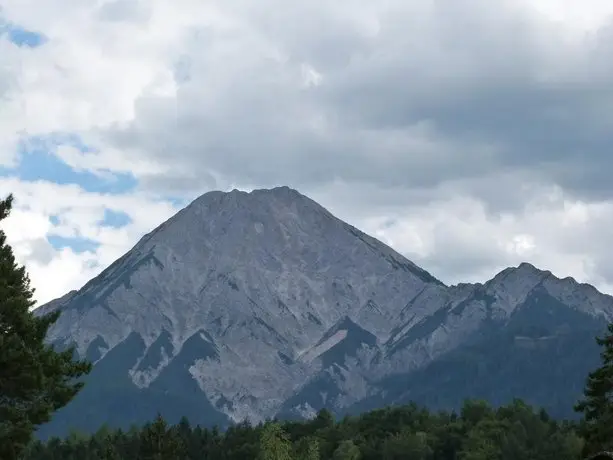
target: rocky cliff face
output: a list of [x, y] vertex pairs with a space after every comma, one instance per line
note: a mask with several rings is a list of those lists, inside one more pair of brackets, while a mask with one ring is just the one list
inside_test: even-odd
[[312, 200], [287, 187], [250, 192], [206, 193], [139, 241], [135, 247], [87, 285], [36, 310], [41, 313], [59, 309], [63, 312], [47, 338], [58, 347], [75, 345], [78, 354], [96, 362], [85, 389], [42, 433], [61, 432], [71, 425], [93, 430], [103, 422], [124, 426], [151, 418], [159, 410], [171, 419], [186, 415], [195, 422], [224, 424], [249, 418], [252, 422], [273, 416], [304, 417], [325, 406], [339, 412], [411, 398], [410, 376], [420, 372], [496, 330], [511, 330], [515, 318], [524, 317], [514, 336], [513, 347], [529, 347], [564, 337], [578, 327], [574, 315], [587, 321], [586, 330], [592, 335], [613, 318], [613, 299], [571, 279], [560, 280], [527, 264], [503, 271], [488, 283], [448, 287], [389, 247], [341, 221]]

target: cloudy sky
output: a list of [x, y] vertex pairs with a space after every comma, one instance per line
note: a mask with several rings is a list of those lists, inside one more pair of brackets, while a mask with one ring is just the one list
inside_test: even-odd
[[383, 240], [446, 282], [485, 280], [504, 267], [527, 261], [561, 276], [571, 275], [613, 294], [613, 6], [611, 0], [129, 0], [0, 0], [0, 195], [15, 194], [15, 212], [2, 224], [19, 260], [27, 266], [40, 303], [79, 287], [126, 251], [143, 235], [197, 196], [212, 189], [255, 188], [289, 185], [311, 196], [340, 217]]

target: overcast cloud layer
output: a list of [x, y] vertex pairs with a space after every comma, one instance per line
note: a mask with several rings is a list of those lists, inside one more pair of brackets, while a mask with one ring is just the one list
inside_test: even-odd
[[[486, 280], [502, 268], [525, 261], [613, 292], [613, 237], [613, 153], [613, 3], [603, 0], [418, 0], [259, 1], [143, 0], [2, 0], [0, 21], [41, 36], [38, 46], [24, 46], [0, 31], [0, 167], [0, 194], [15, 193], [18, 207], [5, 227], [21, 261], [27, 264], [40, 301], [47, 301], [81, 285], [133, 245], [141, 235], [174, 213], [182, 204], [211, 189], [250, 188], [289, 185], [313, 197], [337, 215], [386, 242], [446, 282]], [[36, 167], [42, 152], [71, 173]], [[104, 221], [109, 211], [127, 215], [122, 224]]]

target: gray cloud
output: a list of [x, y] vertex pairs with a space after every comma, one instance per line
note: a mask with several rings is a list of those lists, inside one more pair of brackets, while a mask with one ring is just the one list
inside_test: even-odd
[[[460, 1], [454, 2], [390, 2], [374, 11], [373, 5], [351, 10], [316, 2], [310, 6], [268, 1], [256, 8], [237, 1], [227, 4], [249, 24], [232, 29], [209, 27], [191, 32], [186, 39], [186, 54], [181, 58], [183, 76], [176, 98], [142, 97], [137, 106], [135, 122], [103, 133], [117, 147], [153, 156], [174, 168], [201, 173], [171, 186], [194, 188], [203, 176], [214, 175], [235, 183], [245, 182], [267, 185], [281, 181], [302, 188], [314, 188], [336, 180], [412, 189], [436, 188], [451, 180], [484, 180], [503, 171], [514, 171], [519, 182], [524, 172], [587, 196], [610, 197], [613, 189], [605, 171], [611, 168], [613, 89], [613, 71], [609, 28], [577, 45], [566, 44], [554, 26], [512, 6], [512, 2]], [[302, 80], [307, 65], [321, 74], [321, 85], [310, 86]], [[493, 205], [498, 193], [504, 206], [506, 192], [472, 187]]]
[[141, 0], [114, 0], [103, 3], [98, 11], [98, 17], [103, 20], [108, 21], [143, 21], [149, 19], [151, 12], [146, 3]]
[[43, 264], [47, 264], [51, 262], [55, 253], [55, 251], [51, 244], [44, 238], [38, 238], [28, 242], [30, 251], [30, 255], [25, 261], [34, 260]]

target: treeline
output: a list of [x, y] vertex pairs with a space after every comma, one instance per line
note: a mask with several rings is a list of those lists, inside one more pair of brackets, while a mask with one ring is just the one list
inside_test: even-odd
[[301, 422], [286, 422], [272, 421], [252, 426], [245, 422], [231, 427], [223, 433], [214, 428], [191, 427], [186, 419], [171, 427], [160, 417], [143, 427], [126, 431], [103, 428], [91, 436], [72, 434], [66, 439], [52, 438], [46, 442], [37, 441], [31, 444], [25, 458], [29, 460], [209, 460], [246, 460], [250, 459], [273, 460], [380, 460], [576, 460], [581, 459], [584, 441], [577, 433], [577, 426], [570, 422], [561, 422], [551, 419], [544, 410], [536, 410], [521, 401], [517, 400], [506, 406], [495, 409], [483, 401], [467, 401], [459, 412], [432, 412], [414, 405], [381, 409], [336, 421], [327, 410], [321, 410], [313, 420]]

